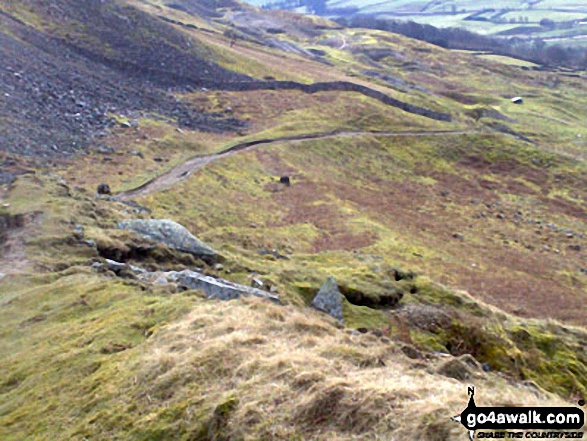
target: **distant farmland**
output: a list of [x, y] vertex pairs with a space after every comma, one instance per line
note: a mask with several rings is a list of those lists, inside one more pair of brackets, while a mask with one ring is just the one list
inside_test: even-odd
[[498, 0], [494, 1], [464, 0], [450, 1], [392, 0], [388, 1], [374, 0], [284, 0], [280, 1], [248, 0], [251, 4], [269, 9], [292, 9], [301, 12], [317, 12], [329, 16], [346, 16], [356, 14], [363, 14], [381, 18], [411, 21], [440, 28], [457, 27], [484, 35], [505, 38], [515, 37], [529, 39], [540, 38], [553, 43], [576, 46], [587, 44], [587, 18], [587, 3], [575, 0], [548, 0], [542, 1]]

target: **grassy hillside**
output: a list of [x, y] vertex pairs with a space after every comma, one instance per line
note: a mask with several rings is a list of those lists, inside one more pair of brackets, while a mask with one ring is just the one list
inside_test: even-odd
[[[0, 152], [0, 279], [0, 440], [126, 440], [369, 439], [460, 440], [467, 434], [449, 418], [465, 409], [467, 385], [476, 385], [479, 405], [574, 405], [587, 395], [586, 311], [587, 279], [587, 116], [584, 78], [562, 72], [547, 72], [477, 54], [453, 52], [385, 32], [340, 28], [329, 21], [282, 12], [262, 12], [236, 3], [139, 1], [90, 2], [87, 12], [65, 0], [45, 4], [23, 0], [0, 6], [1, 53], [12, 54], [12, 70], [0, 77], [7, 91], [0, 120], [7, 145]], [[248, 285], [255, 279], [280, 296], [281, 306], [259, 299], [211, 300], [198, 290], [182, 290], [174, 283], [152, 283], [127, 272], [107, 270], [105, 256], [153, 271], [198, 269], [205, 274]], [[222, 254], [222, 264], [211, 264], [162, 245], [154, 245], [117, 227], [120, 219], [161, 218], [174, 219]], [[307, 93], [299, 89], [232, 90], [225, 84], [278, 80], [302, 82], [352, 82], [405, 103], [451, 115], [450, 122], [419, 116], [360, 93], [341, 90]], [[335, 276], [342, 293], [343, 323], [309, 306], [327, 277]], [[99, 108], [99, 122], [64, 105]], [[100, 183], [107, 183], [116, 195], [107, 198], [94, 193]], [[67, 134], [74, 133], [78, 148], [65, 148]], [[26, 130], [14, 124], [17, 113], [25, 114]], [[65, 25], [85, 23], [69, 36]], [[55, 121], [68, 121], [51, 132], [46, 129]], [[290, 187], [278, 183], [281, 176], [290, 177]], [[512, 104], [513, 96], [523, 96], [524, 104]], [[149, 181], [143, 192], [128, 193]], [[260, 139], [248, 148], [230, 149]]]

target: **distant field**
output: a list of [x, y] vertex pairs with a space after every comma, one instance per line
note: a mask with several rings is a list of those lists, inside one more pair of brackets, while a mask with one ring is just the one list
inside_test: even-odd
[[383, 18], [398, 19], [408, 21], [412, 21], [423, 24], [427, 24], [439, 28], [455, 27], [462, 28], [484, 35], [489, 35], [511, 30], [521, 25], [517, 23], [513, 24], [509, 23], [497, 24], [484, 21], [468, 21], [463, 19], [471, 14], [467, 14], [447, 15], [408, 15], [399, 17], [393, 14], [383, 13], [379, 15]]
[[481, 54], [476, 57], [488, 60], [498, 62], [504, 64], [513, 66], [528, 67], [534, 67], [538, 66], [537, 64], [505, 56], [489, 54], [485, 55], [486, 54]]
[[[542, 1], [529, 10], [528, 1], [516, 0], [498, 0], [492, 1], [484, 0], [441, 0], [433, 2], [426, 0], [391, 0], [387, 1], [375, 0], [332, 0], [326, 2], [329, 8], [339, 8], [356, 7], [363, 11], [380, 11], [398, 13], [451, 12], [453, 8], [460, 12], [464, 10], [471, 12], [487, 9], [513, 9], [530, 11], [555, 10], [560, 13], [565, 11], [582, 13], [587, 13], [587, 5], [582, 1], [558, 0]], [[261, 6], [277, 2], [270, 0], [248, 0], [247, 2], [257, 6]]]
[[520, 17], [527, 17], [530, 23], [539, 23], [542, 19], [546, 18], [557, 22], [566, 21], [587, 19], [587, 13], [579, 12], [567, 12], [558, 10], [556, 11], [545, 9], [539, 10], [518, 10], [507, 13], [502, 17], [508, 20], [513, 19], [519, 20]]
[[[507, 31], [507, 37], [516, 36], [538, 38], [557, 38], [552, 42], [573, 46], [587, 46], [587, 38], [570, 38], [579, 35], [587, 35], [587, 25], [580, 25], [580, 22], [587, 22], [587, 3], [583, 1], [559, 0], [549, 0], [540, 2], [530, 7], [527, 1], [517, 0], [499, 0], [495, 1], [483, 0], [444, 0], [432, 1], [410, 0], [336, 0], [327, 2], [328, 9], [334, 12], [350, 8], [357, 8], [360, 14], [368, 14], [383, 18], [407, 20], [442, 28], [457, 27], [484, 35], [498, 35]], [[272, 1], [264, 0], [247, 0], [252, 4], [260, 7], [265, 6], [287, 8], [288, 4], [294, 4], [291, 0]], [[544, 18], [556, 23], [555, 28], [538, 25]], [[540, 28], [532, 30], [527, 27]]]

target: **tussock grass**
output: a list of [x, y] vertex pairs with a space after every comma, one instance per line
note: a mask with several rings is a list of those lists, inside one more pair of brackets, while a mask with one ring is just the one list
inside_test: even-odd
[[[289, 306], [282, 307], [253, 298], [225, 303], [205, 300], [196, 292], [175, 293], [174, 287], [151, 288], [132, 280], [124, 281], [108, 273], [98, 274], [87, 265], [99, 256], [81, 253], [70, 222], [83, 222], [85, 234], [104, 246], [124, 250], [133, 240], [111, 229], [117, 219], [128, 216], [128, 208], [61, 185], [55, 176], [21, 177], [6, 196], [13, 214], [26, 212], [29, 195], [46, 195], [28, 209], [43, 211], [43, 226], [25, 246], [33, 264], [43, 264], [48, 272], [6, 276], [1, 282], [0, 345], [3, 402], [0, 408], [1, 438], [10, 439], [292, 439], [459, 439], [463, 430], [447, 419], [464, 408], [466, 384], [436, 373], [445, 360], [430, 354], [429, 349], [453, 352], [456, 356], [471, 352], [481, 361], [491, 362], [496, 373], [473, 375], [483, 405], [515, 403], [548, 405], [563, 402], [542, 389], [524, 387], [518, 382], [524, 377], [564, 396], [580, 395], [586, 374], [578, 346], [587, 339], [583, 330], [550, 322], [519, 320], [462, 294], [391, 265], [392, 260], [363, 250], [293, 253], [288, 260], [268, 258], [234, 245], [250, 219], [245, 219], [241, 228], [220, 230], [214, 237], [214, 246], [230, 231], [231, 237], [225, 277], [244, 282], [252, 270], [274, 283]], [[371, 333], [356, 335], [334, 320], [305, 306], [328, 274], [334, 274], [345, 289], [377, 296], [385, 277], [395, 289], [406, 288], [402, 304], [412, 306], [412, 312], [402, 319], [398, 311], [376, 310], [344, 302], [344, 313], [349, 327], [364, 327], [385, 332], [382, 339]], [[407, 359], [407, 347], [415, 346], [416, 360]], [[244, 190], [223, 181], [232, 192]], [[251, 184], [257, 198], [266, 194]], [[366, 165], [377, 173], [380, 168], [366, 160]], [[233, 164], [233, 170], [246, 176], [245, 170]], [[323, 153], [316, 155], [317, 161], [327, 161]], [[149, 265], [167, 265], [154, 259]], [[409, 166], [408, 155], [401, 160]]]
[[[189, 313], [149, 339], [138, 352], [129, 351], [117, 365], [121, 375], [114, 380], [125, 393], [102, 386], [97, 391], [115, 407], [101, 415], [100, 422], [90, 418], [78, 427], [88, 436], [96, 437], [119, 417], [116, 408], [132, 402], [138, 409], [126, 406], [126, 411], [138, 417], [128, 439], [146, 439], [155, 435], [167, 439], [188, 439], [196, 435], [202, 439], [344, 439], [409, 438], [430, 439], [442, 432], [450, 439], [456, 439], [462, 429], [448, 421], [448, 416], [459, 412], [464, 405], [465, 385], [414, 367], [414, 363], [399, 354], [395, 344], [384, 343], [369, 335], [352, 336], [316, 312], [290, 307], [280, 307], [262, 301], [248, 299], [229, 303], [210, 302], [200, 303]], [[492, 375], [477, 382], [485, 406], [523, 400], [527, 405], [557, 403], [555, 398], [514, 387], [498, 376]]]

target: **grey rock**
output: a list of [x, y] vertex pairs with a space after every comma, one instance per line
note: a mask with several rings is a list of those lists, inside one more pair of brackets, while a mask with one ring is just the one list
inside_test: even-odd
[[438, 374], [461, 381], [467, 380], [473, 377], [473, 373], [470, 367], [466, 363], [461, 360], [457, 358], [451, 358], [439, 366], [439, 367], [436, 371]]
[[162, 275], [163, 275], [163, 273], [158, 271], [152, 272], [145, 271], [145, 270], [141, 271], [138, 271], [134, 270], [131, 266], [131, 269], [137, 277], [137, 279], [143, 281], [143, 282], [152, 283]]
[[119, 228], [132, 231], [150, 240], [164, 244], [174, 249], [205, 259], [214, 260], [218, 258], [218, 253], [191, 234], [185, 227], [173, 221], [164, 219], [143, 220], [139, 219], [133, 220], [124, 220], [119, 223]]
[[458, 361], [459, 360], [465, 364], [470, 368], [478, 371], [482, 369], [482, 365], [470, 354], [465, 354], [458, 357]]
[[264, 285], [263, 281], [256, 277], [253, 277], [251, 280], [251, 286], [255, 288], [259, 288], [260, 289], [264, 287]]
[[447, 358], [451, 357], [451, 354], [445, 352], [435, 351], [431, 351], [431, 355], [432, 354], [435, 356], [442, 358]]
[[336, 280], [331, 276], [326, 281], [319, 291], [311, 304], [316, 308], [327, 313], [338, 320], [343, 321], [341, 295]]
[[15, 173], [8, 172], [4, 170], [0, 170], [0, 184], [3, 185], [7, 184], [11, 184], [16, 180], [17, 176]]
[[153, 281], [153, 284], [165, 284], [170, 283], [164, 275], [160, 275], [158, 278]]
[[146, 270], [140, 267], [132, 265], [129, 265], [130, 268], [134, 273], [139, 274], [143, 274], [147, 272]]
[[410, 345], [406, 344], [407, 345], [404, 345], [400, 348], [403, 354], [407, 357], [411, 359], [420, 359], [424, 358], [422, 352]]
[[113, 271], [111, 272], [117, 273], [127, 268], [126, 264], [114, 261], [115, 260], [106, 259], [107, 266], [108, 270]]
[[115, 152], [116, 151], [112, 148], [105, 146], [100, 146], [96, 148], [96, 152], [100, 154], [110, 154]]
[[186, 270], [181, 272], [174, 272], [166, 273], [167, 278], [176, 282], [182, 287], [200, 290], [204, 292], [208, 298], [224, 300], [231, 300], [239, 298], [253, 296], [268, 299], [277, 303], [281, 303], [278, 296], [266, 292], [255, 288], [245, 286], [221, 279], [216, 279], [190, 270]]

